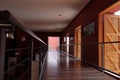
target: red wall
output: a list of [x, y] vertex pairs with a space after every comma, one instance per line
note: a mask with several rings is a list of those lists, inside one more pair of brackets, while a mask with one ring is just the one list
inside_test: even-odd
[[52, 36], [48, 37], [48, 45], [52, 47], [51, 48], [54, 50], [57, 50], [59, 46], [59, 37], [50, 37]]
[[[70, 33], [72, 32], [73, 34], [75, 27], [76, 27], [80, 25], [82, 26], [82, 43], [98, 42], [98, 14], [102, 11], [116, 2], [120, 0], [93, 0], [84, 8], [85, 9], [81, 11], [83, 12], [78, 13], [80, 14], [75, 17], [77, 18], [74, 18], [74, 19], [67, 27], [63, 32], [63, 36], [67, 35], [65, 34], [69, 32]], [[82, 57], [86, 60], [93, 63], [98, 64], [98, 45], [90, 44], [92, 45], [85, 45], [82, 47], [82, 51], [83, 53]], [[83, 36], [83, 27], [93, 22], [94, 22], [95, 24], [95, 29], [94, 29], [95, 31], [93, 35], [91, 35]], [[73, 44], [73, 43], [74, 42], [70, 43]]]

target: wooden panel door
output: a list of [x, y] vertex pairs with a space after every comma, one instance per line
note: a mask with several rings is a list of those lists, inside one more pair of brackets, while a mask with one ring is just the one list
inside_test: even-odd
[[74, 49], [74, 55], [76, 58], [80, 58], [81, 60], [81, 26], [78, 26], [75, 30], [75, 40], [74, 44], [75, 42]]
[[[120, 73], [120, 61], [119, 63], [120, 59], [119, 56], [120, 58], [120, 43], [108, 43], [110, 44], [105, 44], [104, 55], [104, 66], [105, 68], [117, 73]], [[104, 42], [110, 42], [119, 41], [120, 39], [120, 16], [117, 16], [109, 14], [105, 14], [104, 17]]]

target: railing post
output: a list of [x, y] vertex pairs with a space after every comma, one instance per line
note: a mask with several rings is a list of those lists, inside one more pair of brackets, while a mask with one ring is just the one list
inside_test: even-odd
[[0, 66], [1, 64], [0, 69], [0, 80], [4, 80], [4, 69], [5, 57], [5, 53], [6, 39], [6, 33], [5, 29], [0, 29]]
[[83, 56], [84, 58], [84, 49], [83, 51], [84, 47], [84, 45], [85, 44], [81, 43], [81, 63], [83, 63], [83, 58], [84, 60]]
[[47, 55], [46, 51], [47, 49], [46, 45], [42, 44], [40, 46], [40, 70], [39, 68], [40, 72], [39, 80], [44, 80], [45, 69], [46, 63]]
[[102, 43], [101, 46], [101, 52], [102, 58], [101, 56], [102, 60], [102, 66], [104, 69], [105, 65], [104, 60], [105, 56], [104, 51], [105, 46], [104, 48], [104, 43]]
[[30, 48], [31, 46], [30, 51], [30, 78], [31, 76], [30, 80], [32, 80], [32, 67], [33, 55], [33, 39], [31, 39], [30, 42]]

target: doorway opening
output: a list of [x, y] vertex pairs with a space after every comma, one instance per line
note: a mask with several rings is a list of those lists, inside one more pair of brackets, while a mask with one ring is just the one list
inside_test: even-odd
[[70, 45], [70, 41], [69, 38], [70, 40], [69, 34], [68, 32], [65, 37], [65, 44], [64, 42], [65, 46], [65, 53], [69, 54], [69, 45], [70, 47], [69, 43]]
[[74, 43], [74, 56], [79, 59], [81, 59], [81, 26], [78, 26], [75, 30], [75, 35], [74, 33], [75, 38]]
[[58, 37], [49, 36], [48, 39], [48, 47], [49, 45], [48, 50], [49, 50], [48, 55], [48, 59], [47, 57], [48, 63], [54, 64], [53, 65], [53, 66], [57, 65], [57, 62], [59, 62], [60, 58], [59, 48], [60, 44], [60, 38]]
[[67, 35], [67, 44], [66, 42], [67, 46], [67, 54], [69, 54], [69, 37]]
[[48, 39], [48, 47], [49, 45], [48, 49], [50, 50], [54, 50], [55, 51], [59, 50], [60, 42], [60, 38], [58, 37], [49, 36]]
[[99, 14], [99, 42], [103, 43], [105, 44], [99, 44], [99, 66], [100, 66], [111, 71], [115, 73], [120, 74], [120, 42], [119, 44], [120, 38], [120, 15], [116, 15], [116, 11], [119, 11], [120, 9], [120, 1], [119, 1], [113, 5]]

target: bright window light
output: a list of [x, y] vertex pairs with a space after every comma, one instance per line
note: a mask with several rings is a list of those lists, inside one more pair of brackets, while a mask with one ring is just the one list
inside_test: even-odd
[[114, 15], [120, 15], [120, 10], [119, 10], [115, 12]]

